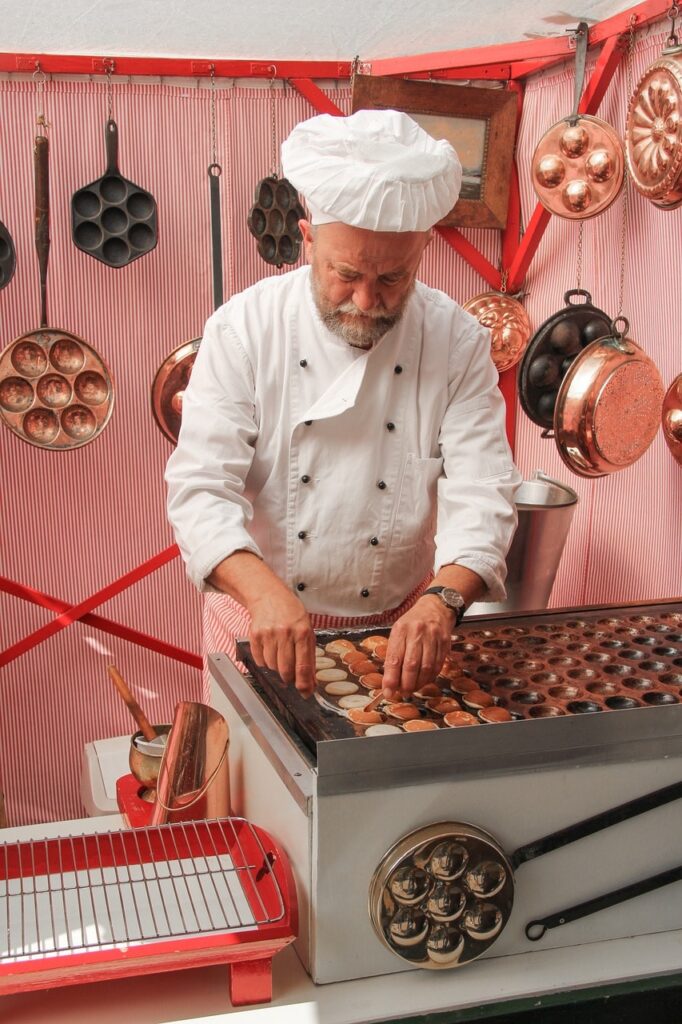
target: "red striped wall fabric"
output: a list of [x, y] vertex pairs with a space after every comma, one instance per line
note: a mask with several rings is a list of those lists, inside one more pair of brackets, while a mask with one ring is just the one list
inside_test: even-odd
[[[75, 604], [173, 542], [165, 517], [163, 470], [171, 447], [151, 417], [150, 388], [157, 368], [174, 347], [200, 335], [212, 304], [207, 166], [211, 161], [209, 84], [114, 82], [112, 111], [119, 128], [121, 173], [153, 193], [158, 203], [158, 248], [123, 269], [110, 269], [77, 249], [70, 239], [70, 199], [74, 191], [103, 174], [107, 88], [100, 82], [56, 80], [47, 82], [44, 103], [51, 146], [51, 247], [48, 283], [48, 322], [86, 339], [109, 365], [117, 392], [112, 421], [94, 442], [74, 451], [56, 452], [36, 448], [0, 428], [1, 490], [0, 574]], [[114, 661], [153, 722], [170, 722], [178, 699], [202, 699], [201, 672], [77, 622], [5, 667], [1, 672], [0, 779], [12, 825], [80, 816], [79, 781], [83, 745], [93, 739], [134, 732], [135, 726], [108, 679], [105, 665]], [[554, 606], [658, 598], [680, 594], [682, 469], [672, 459], [661, 435], [636, 466], [608, 478], [588, 481], [569, 474], [553, 447], [518, 409], [517, 460], [526, 477], [538, 467], [573, 486], [581, 496], [551, 599]], [[277, 270], [263, 263], [245, 223], [257, 181], [273, 171], [272, 109], [278, 140], [315, 111], [293, 89], [229, 85], [216, 90], [218, 156], [221, 168], [225, 298]], [[6, 78], [0, 81], [0, 218], [14, 236], [18, 267], [12, 283], [0, 293], [0, 349], [39, 323], [39, 279], [33, 239], [33, 139], [37, 99], [35, 82]], [[635, 337], [655, 359], [667, 385], [682, 367], [675, 286], [681, 275], [680, 233], [682, 210], [664, 213], [631, 192], [624, 310]], [[201, 651], [201, 603], [176, 560], [96, 610], [100, 614], [190, 650]], [[563, 293], [576, 284], [577, 224], [553, 219], [527, 276], [525, 301], [534, 326], [563, 306]], [[573, 74], [569, 67], [529, 82], [517, 154], [525, 223], [536, 203], [529, 176], [530, 158], [540, 134], [572, 108]], [[615, 314], [618, 294], [621, 199], [607, 213], [584, 224], [583, 282], [597, 305]], [[421, 278], [462, 302], [488, 287], [439, 237], [427, 251]], [[50, 620], [51, 613], [2, 593], [0, 639], [3, 649]], [[600, 114], [622, 131], [629, 88], [623, 67], [608, 93]], [[665, 32], [639, 39], [633, 60], [632, 81], [661, 53]], [[494, 265], [500, 260], [499, 232], [473, 229], [466, 234]], [[349, 88], [323, 87], [342, 110], [350, 111]]]

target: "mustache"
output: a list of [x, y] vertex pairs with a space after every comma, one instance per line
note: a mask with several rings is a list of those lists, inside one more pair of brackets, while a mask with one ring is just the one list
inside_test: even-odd
[[385, 307], [381, 306], [375, 308], [367, 311], [360, 310], [353, 302], [348, 301], [336, 306], [333, 312], [337, 313], [355, 315], [377, 320], [383, 320], [391, 318], [391, 315]]

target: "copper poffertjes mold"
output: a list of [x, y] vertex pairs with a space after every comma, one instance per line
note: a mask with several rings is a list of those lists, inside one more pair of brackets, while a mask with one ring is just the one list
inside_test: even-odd
[[539, 200], [545, 208], [557, 216], [575, 220], [593, 217], [607, 209], [616, 198], [623, 184], [624, 159], [622, 142], [613, 128], [601, 119], [587, 115], [580, 115], [574, 123], [568, 118], [557, 123], [543, 136], [532, 158], [532, 182]]
[[514, 366], [522, 356], [532, 332], [530, 321], [526, 310], [518, 300], [504, 293], [498, 292], [484, 292], [467, 301], [462, 308], [470, 313], [485, 327], [491, 330], [491, 356], [499, 372], [503, 372]]
[[250, 232], [257, 240], [259, 253], [265, 262], [278, 267], [296, 262], [299, 256], [302, 237], [298, 222], [306, 216], [297, 192], [288, 180], [272, 175], [261, 180], [256, 187], [254, 203], [249, 212], [247, 222]]
[[54, 450], [78, 448], [95, 439], [108, 423], [113, 408], [114, 392], [110, 372], [101, 358], [91, 346], [76, 336], [57, 329], [44, 328], [19, 337], [0, 354], [0, 416], [7, 427], [23, 440], [37, 446]]

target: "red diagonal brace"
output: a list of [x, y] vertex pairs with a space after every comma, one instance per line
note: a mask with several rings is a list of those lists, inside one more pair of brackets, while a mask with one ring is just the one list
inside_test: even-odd
[[174, 544], [154, 556], [78, 604], [70, 608], [48, 623], [0, 653], [0, 667], [8, 664], [80, 618], [173, 559], [178, 555], [178, 547]]
[[449, 245], [453, 248], [486, 280], [493, 289], [499, 289], [501, 281], [500, 271], [492, 265], [482, 253], [455, 227], [438, 227], [437, 231]]
[[[81, 616], [79, 621], [99, 630], [200, 670], [203, 668], [202, 658], [197, 654], [101, 616], [93, 613], [88, 613]], [[38, 606], [57, 612], [66, 612], [72, 607], [70, 603], [0, 575], [0, 591], [4, 592]]]
[[343, 116], [343, 112], [311, 79], [295, 78], [290, 78], [288, 82], [303, 96], [304, 96], [319, 113], [326, 113], [339, 116]]

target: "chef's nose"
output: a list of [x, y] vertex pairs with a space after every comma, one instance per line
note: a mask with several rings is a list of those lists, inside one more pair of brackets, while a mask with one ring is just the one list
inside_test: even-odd
[[355, 282], [353, 297], [353, 302], [357, 308], [364, 312], [374, 309], [378, 304], [378, 294], [376, 284], [370, 281], [364, 280]]

